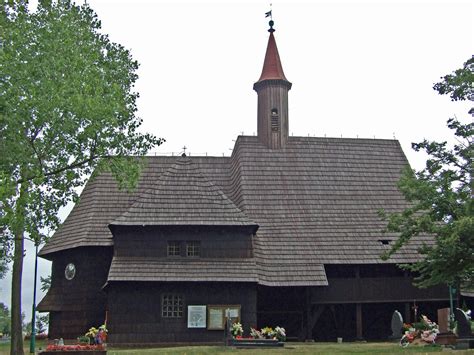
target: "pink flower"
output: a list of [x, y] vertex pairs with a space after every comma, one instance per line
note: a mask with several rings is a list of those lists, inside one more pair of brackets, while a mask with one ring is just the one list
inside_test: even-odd
[[431, 331], [427, 330], [422, 332], [421, 337], [423, 341], [431, 343], [434, 342], [434, 341], [436, 337], [436, 333], [432, 333]]

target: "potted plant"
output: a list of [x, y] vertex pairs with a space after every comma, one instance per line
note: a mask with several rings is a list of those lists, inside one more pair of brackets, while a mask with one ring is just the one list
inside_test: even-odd
[[242, 336], [243, 332], [243, 330], [242, 326], [240, 322], [237, 322], [232, 324], [230, 331], [233, 337], [235, 338], [239, 336]]

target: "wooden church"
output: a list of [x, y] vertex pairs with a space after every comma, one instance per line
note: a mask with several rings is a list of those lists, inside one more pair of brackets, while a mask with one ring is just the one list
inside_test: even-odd
[[419, 259], [417, 248], [431, 240], [418, 238], [387, 261], [382, 261], [380, 255], [389, 248], [397, 236], [383, 233], [384, 223], [378, 216], [378, 210], [399, 211], [408, 205], [396, 187], [402, 171], [409, 164], [397, 140], [303, 137], [289, 137], [288, 93], [292, 85], [284, 75], [271, 22], [268, 43], [261, 76], [253, 87], [258, 96], [258, 136], [238, 136], [231, 157], [176, 157], [148, 156], [137, 189], [132, 193], [121, 191], [110, 174], [102, 174], [87, 184], [78, 203], [60, 228], [40, 252], [40, 256], [52, 261], [52, 286], [37, 308], [50, 314], [50, 338], [76, 338], [92, 326], [98, 326], [107, 321], [110, 344], [190, 343], [223, 341], [226, 314], [242, 323], [246, 332], [252, 327], [279, 326], [286, 328], [289, 340], [386, 339], [390, 334], [390, 320], [394, 310], [399, 310], [406, 321], [413, 321], [414, 311], [435, 318], [436, 309], [447, 306], [448, 290], [443, 287], [419, 289], [412, 286], [413, 276], [397, 267], [398, 263], [409, 263]]

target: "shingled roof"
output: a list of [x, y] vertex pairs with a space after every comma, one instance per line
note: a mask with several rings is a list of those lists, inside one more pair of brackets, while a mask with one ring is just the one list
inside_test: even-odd
[[[256, 137], [240, 137], [236, 142], [233, 159], [240, 172], [241, 181], [235, 195], [227, 194], [241, 202], [237, 205], [248, 215], [260, 225], [256, 240], [255, 255], [269, 281], [276, 265], [290, 268], [299, 262], [327, 264], [365, 264], [384, 263], [379, 256], [391, 246], [384, 243], [396, 240], [396, 234], [382, 234], [385, 224], [378, 215], [378, 211], [383, 208], [388, 211], [400, 211], [408, 205], [396, 185], [403, 169], [409, 165], [398, 142], [394, 140], [354, 139], [290, 137], [286, 149], [272, 150], [262, 145]], [[389, 263], [413, 262], [420, 259], [417, 250], [424, 242], [429, 243], [430, 239], [420, 237], [392, 257]], [[306, 277], [296, 272], [298, 279]]]
[[[399, 211], [408, 206], [397, 186], [402, 169], [409, 165], [398, 142], [394, 140], [290, 137], [284, 149], [274, 150], [268, 149], [255, 137], [239, 136], [231, 157], [189, 157], [190, 163], [182, 163], [171, 157], [147, 157], [147, 165], [141, 176], [137, 191], [132, 194], [119, 191], [111, 175], [103, 174], [87, 185], [80, 200], [62, 226], [40, 253], [46, 257], [55, 252], [80, 246], [113, 245], [112, 235], [107, 227], [109, 223], [124, 223], [123, 218], [138, 222], [165, 221], [177, 217], [176, 211], [170, 216], [161, 217], [154, 213], [149, 217], [147, 212], [141, 215], [139, 206], [155, 202], [162, 203], [160, 195], [147, 193], [147, 190], [164, 192], [164, 186], [171, 183], [167, 178], [180, 179], [180, 174], [192, 176], [182, 180], [207, 181], [204, 187], [190, 192], [198, 195], [204, 192], [221, 199], [222, 204], [239, 223], [257, 223], [259, 228], [254, 239], [254, 254], [258, 283], [271, 286], [327, 285], [323, 264], [360, 264], [412, 262], [419, 259], [417, 248], [432, 241], [426, 237], [418, 237], [387, 261], [382, 261], [379, 256], [391, 246], [385, 243], [396, 239], [395, 235], [382, 233], [385, 223], [377, 216], [381, 207], [388, 211]], [[221, 223], [227, 212], [216, 211]], [[202, 216], [212, 220], [212, 216]]]
[[53, 288], [50, 288], [46, 294], [43, 298], [38, 304], [36, 308], [39, 312], [59, 311], [63, 310], [63, 301], [62, 294], [58, 292]]
[[139, 225], [143, 226], [150, 225], [180, 225], [249, 226], [255, 231], [258, 226], [253, 222], [239, 209], [235, 205], [218, 187], [207, 179], [200, 170], [197, 164], [193, 164], [190, 158], [184, 157], [179, 159], [160, 176], [152, 187], [141, 194], [128, 210], [113, 221], [110, 225]]
[[270, 34], [268, 42], [263, 66], [261, 75], [258, 82], [266, 80], [283, 80], [288, 81], [285, 77], [281, 62], [273, 32], [270, 32]]
[[[176, 162], [177, 157], [146, 157], [145, 166], [141, 173], [137, 188], [131, 193], [119, 189], [115, 180], [110, 173], [103, 173], [88, 181], [81, 194], [79, 202], [75, 205], [65, 221], [41, 250], [39, 255], [51, 259], [51, 254], [60, 251], [85, 246], [113, 246], [112, 235], [108, 227], [110, 223], [127, 211], [137, 198], [148, 190], [152, 188], [161, 175]], [[212, 181], [218, 186], [224, 186], [228, 178], [227, 171], [230, 159], [222, 157], [192, 158], [197, 166], [204, 167], [206, 171], [212, 171]]]
[[108, 277], [108, 282], [113, 281], [190, 281], [197, 282], [201, 281], [244, 282], [257, 282], [258, 280], [256, 264], [254, 258], [215, 258], [211, 259], [197, 258], [183, 258], [170, 260], [151, 257], [131, 257], [117, 256], [113, 258]]

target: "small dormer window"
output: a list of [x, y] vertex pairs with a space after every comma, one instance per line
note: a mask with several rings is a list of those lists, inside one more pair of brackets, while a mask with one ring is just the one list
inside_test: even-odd
[[276, 132], [279, 131], [279, 120], [278, 109], [274, 108], [272, 109], [271, 110], [271, 129]]
[[381, 240], [377, 240], [383, 245], [388, 245], [390, 244], [390, 240], [386, 239], [379, 239]]

